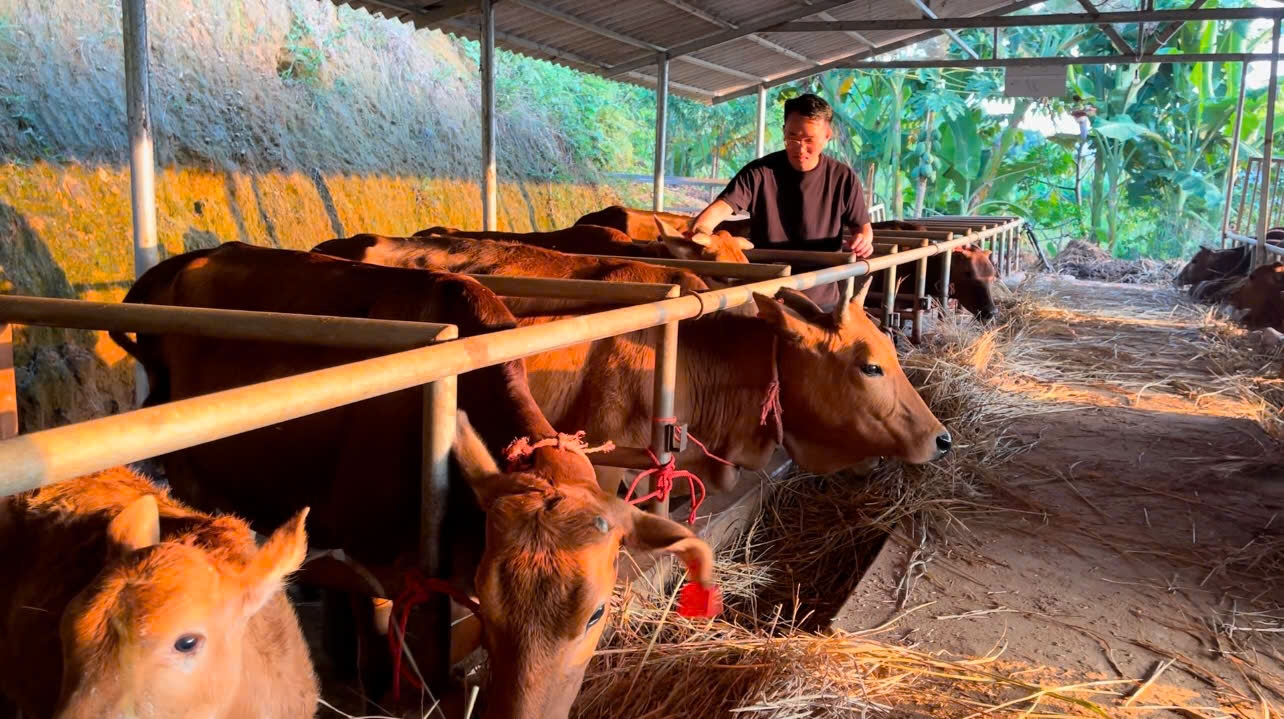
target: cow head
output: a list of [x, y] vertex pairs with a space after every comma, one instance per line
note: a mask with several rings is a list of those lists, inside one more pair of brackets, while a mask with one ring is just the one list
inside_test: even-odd
[[1281, 299], [1281, 294], [1284, 290], [1284, 265], [1278, 262], [1258, 267], [1252, 271], [1247, 280], [1240, 285], [1233, 295], [1233, 304], [1237, 309], [1245, 310], [1243, 321], [1251, 327], [1258, 328], [1275, 324], [1284, 313], [1284, 303]]
[[1178, 287], [1197, 284], [1210, 278], [1209, 267], [1213, 258], [1213, 250], [1202, 245], [1192, 258], [1183, 267], [1174, 280], [1174, 285]]
[[827, 314], [798, 291], [780, 290], [781, 302], [759, 294], [754, 295], [760, 317], [770, 324], [777, 336], [777, 358], [786, 450], [807, 471], [826, 474], [875, 456], [899, 457], [916, 464], [935, 460], [951, 448], [951, 437], [904, 375], [892, 342], [866, 315], [862, 307], [869, 282], [851, 302]]
[[[247, 621], [271, 602], [285, 602], [282, 590], [285, 577], [299, 568], [306, 554], [305, 508], [279, 529], [246, 561], [197, 546], [190, 533], [181, 541], [161, 541], [158, 508], [154, 495], [145, 495], [128, 505], [108, 526], [108, 562], [97, 578], [70, 602], [61, 620], [64, 667], [58, 718], [85, 719], [92, 717], [143, 719], [182, 716], [227, 717], [242, 680]], [[239, 523], [233, 528], [222, 522], [198, 531], [252, 545], [250, 530]], [[310, 663], [298, 672], [311, 676]]]
[[616, 561], [622, 544], [640, 551], [670, 553], [683, 560], [696, 580], [707, 586], [713, 581], [713, 554], [708, 546], [680, 524], [645, 513], [600, 489], [591, 474], [583, 481], [551, 482], [544, 477], [547, 462], [561, 462], [574, 453], [557, 449], [536, 450], [532, 471], [502, 474], [461, 411], [453, 454], [487, 515], [485, 549], [474, 578], [490, 669], [490, 689], [486, 698], [488, 719], [565, 719], [580, 688], [585, 670], [601, 636], [617, 576]]
[[998, 311], [993, 298], [992, 289], [993, 283], [997, 277], [997, 270], [991, 262], [991, 251], [970, 246], [963, 246], [954, 249], [951, 258], [951, 285], [949, 289], [949, 296], [956, 298], [961, 306], [983, 322], [988, 322], [997, 318]]
[[723, 230], [718, 230], [711, 234], [697, 232], [688, 237], [665, 226], [658, 217], [655, 221], [661, 240], [675, 259], [714, 261], [747, 264], [748, 260], [744, 252], [754, 247], [749, 240], [735, 236]]

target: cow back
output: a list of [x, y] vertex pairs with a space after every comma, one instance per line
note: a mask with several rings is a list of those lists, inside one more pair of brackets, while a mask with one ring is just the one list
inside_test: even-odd
[[[304, 505], [313, 507], [309, 528], [317, 546], [342, 547], [372, 563], [390, 562], [397, 553], [416, 546], [423, 431], [423, 392], [417, 388], [393, 393], [183, 450], [167, 457], [166, 467], [176, 495], [204, 510], [237, 512], [259, 527], [277, 526]], [[450, 323], [466, 336], [516, 327], [515, 319], [496, 296], [471, 279], [449, 274], [394, 269], [340, 260], [319, 254], [260, 248], [232, 243], [196, 254], [164, 284], [139, 280], [152, 291], [129, 301], [183, 306]], [[170, 399], [180, 399], [379, 356], [386, 351], [224, 340], [168, 335], [139, 337], [139, 344], [168, 377]], [[552, 429], [529, 394], [523, 365], [519, 360], [467, 373], [459, 377], [459, 400], [492, 452], [499, 453], [515, 436], [552, 436]], [[466, 494], [459, 498], [465, 515], [470, 505]]]

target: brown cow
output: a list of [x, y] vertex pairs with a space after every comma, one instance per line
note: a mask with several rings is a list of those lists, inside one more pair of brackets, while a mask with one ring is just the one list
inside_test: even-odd
[[[329, 240], [314, 247], [313, 252], [349, 260], [391, 267], [446, 270], [457, 273], [601, 281], [640, 281], [679, 285], [684, 293], [707, 290], [710, 286], [689, 271], [652, 265], [633, 260], [589, 257], [570, 257], [560, 252], [516, 242], [475, 239], [455, 235], [425, 234], [404, 238], [360, 234], [345, 238]], [[523, 318], [585, 312], [613, 308], [598, 302], [511, 298], [504, 302], [517, 318]]]
[[589, 213], [576, 220], [573, 226], [597, 226], [611, 228], [622, 232], [634, 240], [655, 241], [664, 239], [661, 232], [675, 237], [690, 229], [692, 217], [686, 214], [667, 212], [659, 212], [629, 208], [621, 205], [613, 205], [606, 208]]
[[[756, 294], [757, 317], [716, 314], [686, 322], [679, 333], [677, 416], [690, 423], [690, 431], [716, 454], [741, 467], [761, 469], [781, 440], [799, 466], [817, 473], [832, 472], [874, 456], [898, 456], [917, 463], [934, 460], [950, 447], [950, 437], [906, 379], [891, 341], [874, 327], [863, 311], [841, 307], [830, 317], [796, 293], [785, 293], [786, 304]], [[529, 357], [531, 389], [546, 414], [561, 425], [587, 429], [593, 436], [611, 437], [619, 445], [646, 446], [650, 439], [655, 329]], [[328, 241], [315, 250], [410, 268], [443, 261], [446, 269], [488, 270], [497, 274], [521, 273], [560, 277], [589, 258], [544, 253], [532, 248], [519, 255], [510, 245], [501, 253], [479, 249], [471, 254], [458, 254], [441, 238], [373, 238], [369, 235]], [[704, 458], [694, 445], [678, 461], [724, 488], [735, 479], [734, 469]], [[670, 282], [670, 270], [639, 264], [610, 278], [617, 281]], [[760, 421], [769, 389], [777, 377], [783, 415], [778, 421]], [[603, 471], [606, 488], [622, 479], [622, 473]], [[415, 241], [425, 243], [417, 254], [409, 249]]]
[[318, 689], [306, 643], [282, 586], [285, 577], [300, 567], [306, 553], [305, 508], [288, 521], [259, 549], [248, 526], [236, 517], [201, 514], [171, 498], [165, 490], [124, 468], [116, 468], [0, 500], [0, 542], [7, 558], [0, 569], [0, 661], [0, 690], [28, 716], [73, 719], [136, 717], [140, 719], [179, 717], [303, 719], [316, 713]]
[[414, 236], [448, 235], [453, 237], [514, 242], [572, 254], [604, 254], [624, 256], [640, 259], [657, 258], [748, 263], [744, 250], [753, 247], [749, 242], [725, 233], [698, 235], [688, 238], [676, 234], [661, 236], [658, 241], [641, 241], [617, 229], [588, 225], [577, 225], [569, 228], [548, 232], [517, 233], [505, 232], [469, 231], [439, 226], [417, 231]]
[[[575, 226], [593, 225], [607, 227], [623, 232], [635, 240], [663, 240], [663, 234], [680, 235], [691, 230], [695, 216], [680, 213], [651, 211], [614, 205], [607, 208], [584, 215], [576, 221]], [[714, 228], [713, 235], [737, 240], [740, 248], [745, 250], [754, 248], [749, 239], [750, 219], [724, 220]], [[744, 261], [740, 260], [723, 260], [728, 261]]]
[[[1195, 286], [1207, 281], [1238, 277], [1247, 277], [1251, 268], [1254, 248], [1248, 245], [1238, 245], [1227, 249], [1215, 250], [1203, 245], [1178, 274], [1174, 280], [1174, 286], [1181, 287], [1187, 285]], [[1284, 229], [1279, 229], [1280, 238], [1273, 237], [1268, 233], [1267, 244], [1273, 246], [1284, 246]]]
[[1231, 300], [1236, 308], [1245, 311], [1241, 319], [1249, 328], [1258, 329], [1267, 327], [1284, 331], [1284, 264], [1277, 262], [1256, 268], [1240, 286]]
[[[979, 321], [988, 322], [997, 318], [998, 311], [994, 301], [992, 288], [998, 274], [991, 260], [991, 251], [968, 245], [954, 248], [951, 256], [949, 298], [957, 299], [959, 305], [975, 316]], [[927, 260], [928, 295], [939, 296], [941, 292], [941, 273], [943, 260], [941, 255], [933, 255]], [[927, 231], [928, 227], [918, 222], [889, 220], [871, 224], [877, 236], [878, 230]], [[912, 276], [912, 266], [901, 266], [907, 277]]]
[[[702, 583], [711, 579], [710, 550], [678, 524], [640, 513], [602, 493], [585, 454], [551, 426], [530, 395], [522, 362], [514, 361], [460, 375], [457, 396], [479, 430], [480, 441], [463, 421], [453, 455], [464, 483], [453, 480], [443, 533], [453, 556], [453, 581], [479, 598], [493, 686], [487, 718], [565, 718], [600, 632], [597, 613], [610, 597], [618, 541], [624, 541], [641, 550], [677, 553], [699, 569]], [[416, 387], [184, 450], [165, 458], [174, 492], [210, 508], [236, 511], [261, 526], [308, 504], [314, 545], [342, 549], [377, 578], [387, 595], [397, 596], [403, 568], [415, 565], [419, 529], [423, 395]], [[464, 337], [513, 327], [516, 322], [498, 297], [470, 278], [348, 262], [319, 254], [259, 248], [235, 242], [166, 259], [143, 275], [126, 296], [127, 302], [453, 323]], [[140, 336], [136, 342], [112, 335], [157, 378], [163, 378], [165, 398], [179, 399], [363, 359], [383, 352], [220, 340], [178, 335]], [[499, 474], [489, 457], [522, 436], [541, 444], [508, 474]]]

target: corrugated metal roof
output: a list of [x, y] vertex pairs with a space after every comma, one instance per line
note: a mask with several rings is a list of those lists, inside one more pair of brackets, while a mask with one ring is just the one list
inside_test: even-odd
[[[507, 50], [626, 82], [655, 87], [657, 53], [670, 51], [670, 92], [701, 101], [719, 102], [754, 92], [758, 86], [782, 84], [826, 69], [831, 65], [871, 57], [940, 34], [915, 31], [893, 31], [864, 33], [830, 32], [807, 34], [769, 32], [771, 25], [798, 20], [870, 20], [924, 17], [914, 0], [549, 0], [504, 0], [495, 4], [496, 45]], [[479, 38], [477, 0], [332, 0], [382, 16], [474, 39]], [[1041, 0], [934, 0], [927, 4], [941, 18], [1007, 13], [1035, 4]]]

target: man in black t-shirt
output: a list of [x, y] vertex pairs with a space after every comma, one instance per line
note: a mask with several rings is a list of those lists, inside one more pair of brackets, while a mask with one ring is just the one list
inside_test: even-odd
[[[699, 214], [693, 224], [693, 231], [708, 233], [735, 212], [748, 212], [750, 216], [750, 240], [759, 248], [829, 251], [849, 251], [861, 259], [872, 255], [872, 233], [865, 194], [856, 172], [845, 164], [824, 155], [823, 150], [832, 136], [832, 109], [825, 100], [813, 94], [806, 94], [786, 101], [784, 109], [784, 136], [786, 149], [764, 156], [741, 169], [715, 201]], [[830, 285], [805, 292], [824, 307], [838, 302], [837, 287]]]

